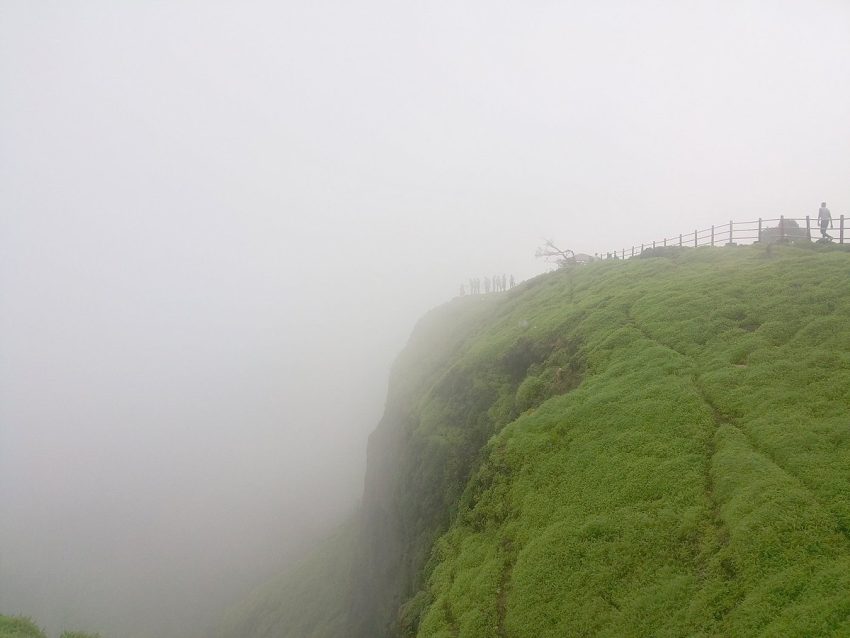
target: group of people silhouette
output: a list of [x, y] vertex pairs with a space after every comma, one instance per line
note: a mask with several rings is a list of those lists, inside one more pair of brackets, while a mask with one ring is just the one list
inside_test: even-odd
[[466, 286], [462, 284], [460, 287], [460, 297], [469, 294], [482, 294], [482, 282], [483, 284], [483, 293], [498, 292], [505, 291], [516, 286], [516, 281], [512, 274], [509, 278], [504, 274], [491, 277], [477, 278], [470, 278], [468, 284], [468, 292]]

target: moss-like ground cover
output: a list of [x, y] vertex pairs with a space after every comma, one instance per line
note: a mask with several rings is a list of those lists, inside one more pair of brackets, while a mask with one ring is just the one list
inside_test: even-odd
[[660, 257], [557, 272], [514, 294], [461, 359], [531, 334], [535, 340], [580, 339], [587, 368], [581, 386], [529, 409], [488, 441], [486, 457], [467, 487], [450, 529], [437, 543], [408, 630], [421, 637], [706, 636], [850, 636], [850, 254], [789, 248], [751, 248], [675, 251]]

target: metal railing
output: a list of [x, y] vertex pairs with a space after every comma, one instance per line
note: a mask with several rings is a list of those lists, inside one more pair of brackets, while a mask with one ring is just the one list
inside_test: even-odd
[[[809, 216], [802, 218], [790, 218], [782, 216], [778, 218], [739, 222], [730, 221], [726, 224], [713, 226], [702, 230], [696, 229], [691, 232], [613, 251], [595, 254], [599, 258], [608, 258], [625, 259], [638, 256], [646, 250], [664, 247], [690, 247], [736, 245], [767, 241], [774, 242], [813, 241], [813, 233], [820, 234], [820, 228], [817, 223], [817, 219], [813, 219]], [[841, 215], [837, 220], [833, 220], [833, 227], [827, 231], [838, 232], [838, 237], [830, 237], [830, 241], [845, 244], [845, 236], [850, 243], [850, 227], [846, 224], [845, 216]]]

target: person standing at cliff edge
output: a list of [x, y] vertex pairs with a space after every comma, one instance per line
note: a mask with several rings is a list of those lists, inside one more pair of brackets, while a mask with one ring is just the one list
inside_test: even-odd
[[821, 232], [822, 238], [831, 240], [833, 238], [826, 233], [827, 227], [831, 228], [833, 227], [831, 214], [824, 201], [822, 202], [818, 213], [818, 219]]

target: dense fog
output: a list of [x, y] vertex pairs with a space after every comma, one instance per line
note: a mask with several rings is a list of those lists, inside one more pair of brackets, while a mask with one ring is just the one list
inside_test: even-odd
[[52, 632], [69, 625], [120, 638], [201, 636], [225, 606], [293, 560], [354, 509], [361, 491], [367, 435], [380, 417], [390, 365], [422, 311], [452, 298], [470, 278], [506, 273], [523, 280], [548, 268], [533, 255], [543, 238], [591, 254], [735, 219], [814, 214], [825, 199], [835, 216], [850, 213], [850, 5], [845, 0], [520, 2], [141, 2], [4, 0], [0, 7], [0, 612], [29, 614]]

